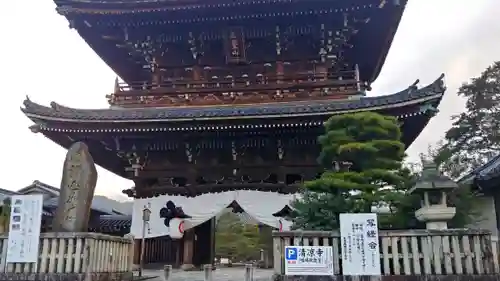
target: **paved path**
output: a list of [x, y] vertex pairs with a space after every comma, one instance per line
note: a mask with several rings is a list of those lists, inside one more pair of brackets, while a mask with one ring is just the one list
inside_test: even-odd
[[[244, 267], [238, 267], [236, 268], [218, 268], [213, 271], [213, 281], [244, 281]], [[204, 281], [203, 271], [187, 271], [173, 270], [171, 281]], [[253, 281], [272, 281], [273, 269], [259, 269], [255, 268]], [[162, 270], [144, 270], [144, 276], [160, 276], [150, 281], [163, 281], [163, 274]]]

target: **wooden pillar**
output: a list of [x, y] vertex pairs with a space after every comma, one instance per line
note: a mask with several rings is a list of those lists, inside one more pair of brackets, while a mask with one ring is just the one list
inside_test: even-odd
[[160, 241], [160, 261], [165, 264], [165, 241], [163, 237], [162, 238]]
[[284, 77], [284, 63], [281, 61], [277, 61], [276, 64], [276, 70], [277, 80], [277, 84], [281, 84], [282, 80]]
[[146, 239], [145, 242], [146, 243], [145, 256], [146, 257], [144, 263], [144, 264], [148, 264], [151, 263], [151, 245], [152, 239]]
[[190, 270], [194, 268], [193, 262], [194, 244], [194, 229], [190, 229], [185, 232], [185, 234], [183, 244], [184, 249], [183, 256], [183, 263], [181, 267], [184, 270]]
[[144, 265], [149, 263], [149, 248], [148, 250], [149, 245], [149, 241], [150, 240], [146, 239], [144, 241], [144, 255], [143, 259], [144, 257], [143, 263]]
[[[281, 84], [283, 83], [284, 73], [284, 65], [282, 61], [277, 61], [276, 64], [276, 84]], [[279, 90], [276, 90], [276, 97], [281, 98], [283, 97], [283, 93], [281, 89], [277, 89]]]
[[157, 245], [156, 250], [157, 254], [156, 256], [157, 262], [160, 262], [161, 260], [162, 246], [161, 248], [162, 244], [162, 240], [159, 238], [157, 238]]
[[216, 225], [216, 219], [214, 216], [211, 220], [211, 234], [210, 232], [211, 238], [211, 262], [213, 267], [215, 268], [215, 261], [216, 241], [215, 237]]
[[133, 264], [139, 265], [140, 264], [140, 260], [141, 244], [141, 239], [134, 239], [134, 255]]
[[193, 80], [197, 81], [202, 79], [201, 74], [201, 67], [199, 65], [195, 65], [193, 68]]
[[150, 263], [155, 263], [155, 262], [156, 256], [155, 258], [156, 251], [155, 247], [156, 239], [154, 238], [152, 239], [151, 240], [150, 248], [151, 254]]
[[158, 263], [159, 261], [159, 254], [160, 250], [159, 245], [159, 238], [155, 238], [154, 249], [153, 247], [155, 254], [155, 263]]
[[176, 267], [180, 267], [182, 264], [182, 258], [181, 256], [183, 251], [182, 246], [183, 248], [183, 243], [184, 239], [175, 244], [175, 252], [176, 250], [175, 257], [175, 261]]
[[328, 76], [328, 68], [323, 64], [317, 64], [315, 65], [314, 74], [315, 76], [320, 77], [322, 77], [318, 79], [325, 81], [323, 80], [327, 80]]
[[153, 58], [152, 67], [152, 88], [159, 88], [162, 82], [161, 76], [161, 72], [159, 68], [155, 58]]

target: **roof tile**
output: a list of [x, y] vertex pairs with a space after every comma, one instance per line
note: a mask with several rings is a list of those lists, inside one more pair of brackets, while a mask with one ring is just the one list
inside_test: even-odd
[[198, 118], [223, 118], [271, 116], [311, 114], [325, 114], [353, 110], [365, 110], [373, 107], [396, 106], [402, 106], [406, 103], [425, 98], [433, 99], [440, 99], [444, 93], [445, 89], [443, 79], [445, 75], [441, 75], [438, 79], [428, 86], [418, 89], [415, 83], [403, 91], [390, 95], [362, 98], [357, 100], [337, 101], [332, 100], [326, 101], [290, 102], [267, 104], [241, 105], [217, 107], [186, 107], [122, 109], [76, 109], [63, 106], [53, 102], [50, 107], [43, 106], [33, 102], [28, 97], [24, 102], [25, 107], [20, 109], [29, 117], [36, 119], [58, 119], [62, 121], [89, 121], [96, 120], [103, 121], [128, 120], [132, 121], [143, 120], [176, 120]]

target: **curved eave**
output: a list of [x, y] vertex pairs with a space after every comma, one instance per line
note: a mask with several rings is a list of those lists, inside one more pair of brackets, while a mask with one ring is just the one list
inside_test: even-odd
[[424, 88], [418, 89], [415, 84], [400, 92], [392, 95], [373, 97], [347, 101], [290, 102], [248, 105], [244, 106], [202, 107], [150, 108], [128, 109], [101, 109], [93, 110], [69, 108], [53, 103], [48, 107], [37, 104], [28, 99], [24, 101], [25, 108], [20, 108], [27, 116], [42, 128], [49, 127], [51, 123], [66, 123], [70, 127], [79, 127], [78, 123], [85, 125], [99, 124], [104, 125], [115, 125], [119, 123], [149, 123], [166, 122], [171, 123], [178, 122], [255, 119], [280, 119], [294, 117], [321, 116], [330, 116], [336, 114], [341, 114], [368, 111], [388, 110], [429, 103], [439, 104], [445, 90], [443, 80], [444, 74], [439, 79]]
[[[80, 14], [99, 15], [111, 15], [134, 14], [174, 11], [175, 12], [182, 11], [212, 9], [222, 9], [240, 7], [251, 7], [256, 4], [261, 5], [298, 4], [310, 4], [310, 0], [272, 0], [250, 1], [219, 0], [215, 1], [206, 1], [202, 0], [188, 1], [160, 1], [156, 0], [152, 1], [94, 1], [69, 0], [55, 0], [58, 13], [67, 16]], [[355, 0], [347, 1], [343, 0], [341, 1], [330, 1], [330, 7], [340, 9], [347, 11], [351, 9], [360, 9], [380, 6], [380, 0]], [[313, 1], [313, 4], [321, 4], [323, 1]], [[408, 0], [401, 0], [405, 4]]]
[[398, 9], [400, 9], [399, 13], [393, 14], [392, 22], [391, 27], [387, 35], [387, 38], [383, 47], [382, 47], [380, 55], [373, 71], [372, 78], [371, 76], [370, 82], [374, 82], [378, 77], [385, 62], [391, 46], [397, 31], [402, 18], [402, 16], [406, 6], [406, 0], [405, 0]]

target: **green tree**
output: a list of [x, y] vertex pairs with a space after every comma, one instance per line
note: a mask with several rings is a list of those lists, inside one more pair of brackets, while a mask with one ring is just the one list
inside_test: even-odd
[[226, 213], [220, 217], [218, 221], [215, 236], [216, 234], [216, 256], [227, 258], [238, 261], [244, 261], [259, 258], [261, 245], [260, 244], [260, 236], [258, 228], [255, 226], [244, 224], [240, 220], [234, 213]]
[[449, 176], [456, 179], [470, 171], [483, 165], [491, 158], [500, 153], [500, 137], [498, 133], [500, 126], [500, 62], [496, 62], [485, 70], [479, 77], [474, 78], [468, 83], [463, 84], [458, 91], [458, 95], [466, 99], [466, 110], [462, 113], [453, 117], [453, 126], [446, 132], [445, 141], [441, 145], [439, 152], [435, 159]]
[[[338, 214], [348, 212], [370, 212], [373, 206], [388, 207], [395, 215], [402, 204], [409, 204], [405, 191], [411, 182], [408, 171], [402, 168], [402, 163], [404, 156], [404, 144], [400, 142], [401, 132], [396, 118], [385, 116], [371, 112], [358, 113], [333, 116], [325, 123], [325, 133], [318, 138], [322, 148], [318, 161], [324, 166], [325, 170], [319, 179], [306, 182], [302, 192], [301, 198], [293, 203], [294, 211], [294, 227], [304, 229], [335, 229], [339, 227]], [[391, 227], [397, 223], [393, 218], [390, 214], [383, 222]]]

